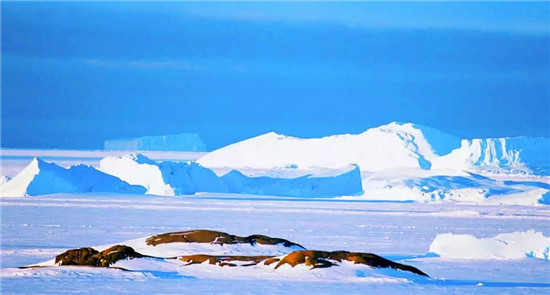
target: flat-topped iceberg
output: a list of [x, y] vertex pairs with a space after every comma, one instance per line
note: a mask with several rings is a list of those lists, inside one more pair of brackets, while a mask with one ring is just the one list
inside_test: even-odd
[[206, 152], [206, 146], [198, 135], [193, 133], [182, 133], [182, 134], [155, 136], [147, 136], [136, 138], [117, 139], [107, 140], [104, 143], [104, 150], [144, 151], [177, 151], [200, 152]]

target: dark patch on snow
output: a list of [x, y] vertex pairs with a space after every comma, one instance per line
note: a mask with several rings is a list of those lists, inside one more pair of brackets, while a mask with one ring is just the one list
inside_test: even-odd
[[253, 245], [257, 244], [268, 245], [276, 245], [281, 244], [285, 247], [291, 247], [296, 246], [305, 249], [303, 246], [284, 239], [271, 237], [257, 234], [244, 237], [233, 235], [223, 232], [207, 230], [190, 230], [192, 231], [175, 232], [162, 234], [149, 237], [146, 241], [147, 244], [155, 246], [160, 244], [177, 242], [192, 243], [206, 243], [222, 245], [227, 244], [248, 244]]
[[69, 250], [61, 254], [56, 256], [55, 261], [56, 265], [78, 265], [85, 266], [108, 267], [120, 260], [145, 257], [146, 256], [136, 252], [133, 248], [122, 245], [117, 245], [100, 252], [90, 247], [86, 248], [75, 249]]

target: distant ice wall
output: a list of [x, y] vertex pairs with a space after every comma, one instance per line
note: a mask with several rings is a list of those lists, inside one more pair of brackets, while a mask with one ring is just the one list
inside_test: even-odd
[[206, 147], [198, 135], [194, 133], [182, 133], [182, 134], [158, 136], [148, 136], [136, 138], [118, 139], [108, 140], [104, 142], [104, 150], [117, 150], [140, 151], [179, 151], [202, 152], [206, 152]]

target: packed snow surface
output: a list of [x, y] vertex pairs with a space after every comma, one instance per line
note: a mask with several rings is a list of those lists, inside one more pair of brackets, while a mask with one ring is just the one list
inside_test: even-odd
[[[507, 232], [527, 232], [531, 229], [549, 237], [550, 211], [545, 207], [468, 205], [460, 204], [349, 201], [329, 199], [279, 198], [248, 195], [207, 194], [187, 197], [143, 197], [132, 195], [91, 194], [61, 194], [27, 198], [1, 199], [2, 212], [1, 267], [2, 294], [56, 294], [91, 290], [95, 294], [144, 293], [180, 294], [183, 286], [188, 293], [275, 294], [286, 292], [297, 294], [361, 294], [370, 289], [382, 294], [445, 294], [449, 293], [472, 294], [545, 294], [550, 290], [548, 275], [550, 265], [547, 260], [531, 258], [506, 260], [460, 260], [426, 255], [436, 235], [450, 232], [481, 237], [494, 237]], [[162, 232], [189, 230], [195, 228], [209, 228], [244, 236], [252, 233], [284, 238], [311, 249], [345, 250], [376, 253], [390, 260], [414, 266], [429, 274], [432, 279], [423, 281], [401, 278], [395, 273], [351, 265], [334, 268], [308, 270], [300, 267], [268, 268], [233, 268], [199, 264], [183, 267], [171, 261], [139, 259], [121, 261], [115, 265], [129, 270], [63, 266], [59, 267], [22, 269], [16, 268], [48, 260], [69, 249], [98, 245], [111, 245]]]
[[108, 140], [104, 142], [104, 150], [144, 151], [186, 151], [201, 152], [206, 151], [206, 147], [198, 135], [199, 134], [187, 133], [182, 134], [158, 136], [148, 136], [136, 138], [118, 139]]
[[550, 138], [531, 138], [523, 137], [462, 140], [431, 128], [410, 123], [393, 123], [370, 129], [358, 135], [345, 134], [318, 138], [305, 139], [277, 134], [273, 132], [262, 135], [227, 146], [207, 154], [197, 161], [207, 167], [257, 168], [262, 169], [295, 166], [300, 168], [315, 167], [327, 167], [336, 168], [352, 164], [358, 165], [361, 171], [375, 172], [395, 168], [443, 169], [464, 170], [475, 172], [485, 171], [545, 175], [550, 171]]
[[550, 237], [544, 236], [543, 233], [530, 230], [525, 232], [503, 233], [491, 238], [477, 238], [474, 236], [466, 234], [451, 234], [453, 233], [438, 234], [430, 246], [430, 252], [439, 255], [440, 257], [454, 259], [522, 259], [530, 257], [548, 260], [550, 259]]

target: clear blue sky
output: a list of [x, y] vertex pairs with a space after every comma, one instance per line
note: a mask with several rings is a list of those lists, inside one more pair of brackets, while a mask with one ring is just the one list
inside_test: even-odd
[[427, 125], [464, 138], [498, 136], [550, 136], [550, 2], [526, 3], [503, 2], [345, 3], [224, 3], [68, 2], [62, 3], [2, 2], [1, 145], [5, 147], [101, 149], [104, 139], [187, 132], [198, 132], [210, 150], [269, 131], [298, 136], [320, 136], [338, 133], [359, 133], [371, 127], [394, 121], [411, 122]]

